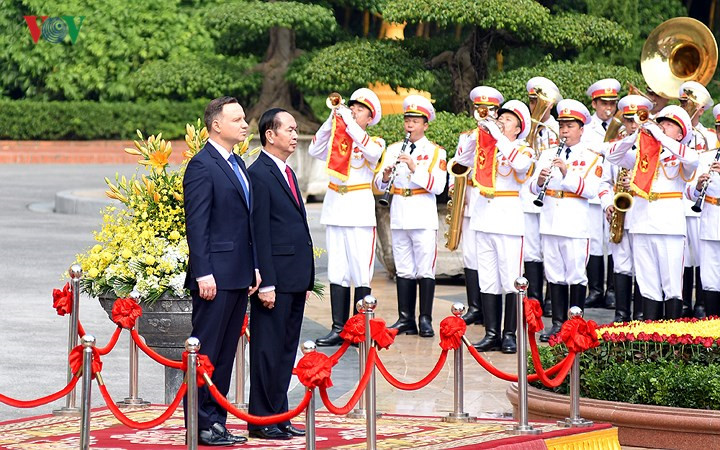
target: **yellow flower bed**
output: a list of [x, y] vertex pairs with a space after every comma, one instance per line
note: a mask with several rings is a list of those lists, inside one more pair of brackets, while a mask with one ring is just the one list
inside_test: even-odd
[[605, 325], [597, 329], [598, 337], [611, 342], [631, 342], [635, 341], [664, 342], [672, 344], [702, 344], [708, 347], [714, 342], [720, 343], [720, 319], [715, 317], [704, 319], [690, 319], [664, 320], [653, 322], [643, 322], [637, 321]]

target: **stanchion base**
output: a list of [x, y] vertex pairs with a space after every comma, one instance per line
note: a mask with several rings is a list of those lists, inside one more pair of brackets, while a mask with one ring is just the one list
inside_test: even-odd
[[[356, 419], [365, 419], [366, 417], [366, 410], [360, 409], [355, 409], [346, 415], [346, 417]], [[378, 418], [382, 417], [382, 413], [378, 412], [376, 412], [376, 417]]]
[[141, 398], [132, 398], [128, 397], [122, 401], [117, 403], [118, 407], [123, 408], [144, 408], [149, 406], [151, 402], [145, 401]]
[[73, 408], [63, 407], [62, 408], [55, 410], [52, 411], [52, 414], [56, 416], [81, 416], [81, 409], [76, 407], [77, 408]]
[[557, 425], [569, 428], [574, 427], [589, 427], [595, 425], [592, 421], [580, 418], [577, 419], [567, 418], [561, 421], [557, 421]]
[[448, 415], [442, 418], [442, 422], [453, 423], [468, 423], [476, 421], [476, 417], [472, 417], [467, 413], [449, 413]]
[[540, 430], [534, 428], [530, 425], [523, 425], [515, 424], [512, 429], [508, 430], [510, 434], [517, 435], [531, 435], [540, 434]]
[[249, 407], [248, 403], [233, 403], [233, 406], [237, 408], [246, 412], [248, 412], [247, 411]]

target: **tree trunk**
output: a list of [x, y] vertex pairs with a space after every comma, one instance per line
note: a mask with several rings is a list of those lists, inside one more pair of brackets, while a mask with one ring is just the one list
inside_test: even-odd
[[452, 110], [455, 114], [470, 110], [471, 103], [468, 96], [470, 91], [477, 85], [478, 78], [472, 63], [471, 52], [471, 44], [473, 37], [472, 34], [455, 53], [448, 51], [442, 53], [434, 57], [430, 62], [430, 67], [436, 67], [447, 63], [452, 79]]
[[295, 45], [295, 32], [287, 28], [274, 27], [270, 31], [270, 40], [264, 61], [257, 68], [263, 75], [263, 82], [258, 102], [249, 111], [248, 116], [255, 124], [265, 110], [276, 107], [284, 109], [295, 117], [300, 132], [309, 133], [314, 133], [319, 124], [315, 121], [309, 107], [304, 102], [301, 95], [292, 88], [285, 78], [290, 63], [299, 55]]
[[471, 60], [478, 80], [483, 81], [487, 79], [489, 74], [488, 65], [489, 58], [492, 41], [495, 36], [495, 31], [475, 29], [471, 36], [472, 42]]

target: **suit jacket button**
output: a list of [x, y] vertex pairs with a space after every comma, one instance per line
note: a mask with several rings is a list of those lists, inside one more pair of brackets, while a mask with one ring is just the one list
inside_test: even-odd
[[249, 246], [252, 246], [253, 245], [252, 241], [249, 241]]
[[311, 246], [312, 246], [312, 241], [308, 241], [308, 245]]

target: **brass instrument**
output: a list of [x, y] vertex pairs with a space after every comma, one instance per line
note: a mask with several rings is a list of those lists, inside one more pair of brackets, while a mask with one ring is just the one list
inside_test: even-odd
[[446, 242], [445, 246], [451, 251], [457, 250], [459, 244], [462, 230], [465, 202], [466, 187], [468, 182], [468, 175], [471, 169], [458, 163], [453, 161], [448, 169], [449, 174], [455, 178], [454, 186], [449, 193], [450, 199], [447, 204], [448, 212], [445, 219], [448, 226], [448, 230], [444, 235]]
[[[683, 107], [691, 118], [691, 124], [695, 122], [702, 113], [706, 104], [712, 104], [712, 98], [710, 98], [707, 92], [699, 92], [690, 88], [684, 88], [684, 96], [681, 98], [686, 101]], [[708, 149], [709, 144], [706, 137], [704, 135], [696, 126], [692, 126], [695, 136], [694, 148], [697, 149], [697, 137], [699, 134], [704, 142], [704, 148]]]
[[386, 207], [389, 206], [391, 193], [394, 186], [395, 179], [397, 174], [397, 167], [399, 163], [399, 156], [405, 153], [406, 148], [410, 138], [410, 132], [407, 132], [402, 145], [398, 158], [393, 165], [388, 184], [382, 196], [378, 201], [379, 204]]
[[615, 183], [615, 194], [613, 201], [614, 210], [611, 217], [610, 224], [610, 241], [617, 244], [621, 242], [623, 237], [625, 217], [626, 212], [632, 207], [633, 202], [633, 198], [629, 191], [624, 187], [620, 181], [628, 175], [629, 171], [625, 168], [621, 168], [618, 173]]
[[481, 105], [474, 109], [473, 114], [474, 117], [477, 122], [486, 121], [490, 121], [496, 124], [502, 133], [504, 130], [504, 124], [494, 117], [492, 115], [490, 111], [486, 106]]
[[641, 125], [645, 123], [653, 123], [659, 126], [659, 123], [650, 117], [650, 112], [646, 110], [640, 110], [635, 114], [634, 119], [637, 123], [641, 124]]
[[623, 127], [622, 120], [621, 120], [623, 113], [619, 108], [618, 110], [611, 120], [610, 124], [607, 127], [606, 132], [604, 138], [604, 142], [610, 142], [616, 139], [620, 133], [620, 132]]
[[336, 108], [345, 106], [345, 102], [341, 95], [337, 92], [333, 92], [329, 94], [326, 100], [326, 106], [331, 109], [336, 109]]
[[627, 84], [628, 90], [628, 94], [631, 95], [639, 95], [643, 97], [652, 103], [654, 108], [656, 104], [656, 102], [651, 99], [647, 94], [638, 88], [628, 81]]
[[688, 17], [677, 17], [666, 21], [655, 28], [649, 35], [643, 47], [641, 55], [641, 69], [647, 85], [656, 93], [666, 98], [677, 99], [681, 84], [687, 81], [693, 80], [705, 85], [712, 79], [718, 60], [718, 53], [717, 44], [712, 33], [703, 23]]
[[545, 126], [542, 120], [548, 110], [550, 110], [554, 104], [558, 102], [561, 98], [555, 94], [554, 89], [548, 86], [543, 86], [543, 84], [537, 84], [534, 88], [537, 97], [537, 101], [531, 113], [531, 127], [528, 135], [529, 137], [528, 142], [533, 146], [535, 153], [535, 158], [539, 158], [539, 137], [540, 127], [544, 127], [555, 135], [559, 141], [559, 136], [551, 129]]

